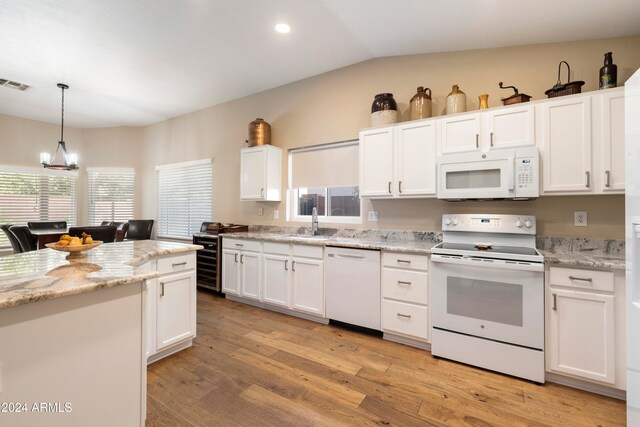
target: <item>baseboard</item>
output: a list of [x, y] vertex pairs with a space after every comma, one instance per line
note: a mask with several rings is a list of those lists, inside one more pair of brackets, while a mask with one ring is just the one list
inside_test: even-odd
[[622, 400], [626, 400], [626, 391], [603, 385], [591, 383], [586, 381], [568, 377], [554, 373], [546, 372], [545, 377], [546, 381], [578, 389], [585, 391], [602, 395]]
[[329, 319], [320, 317], [313, 315], [300, 312], [281, 307], [263, 303], [259, 301], [244, 298], [229, 294], [225, 294], [226, 299], [237, 302], [253, 306], [267, 310], [276, 312], [288, 315], [323, 324], [329, 324]]
[[193, 342], [193, 339], [189, 339], [189, 340], [182, 342], [162, 351], [155, 354], [151, 356], [147, 359], [147, 365], [148, 365], [173, 354], [183, 350], [192, 346]]
[[421, 349], [428, 350], [426, 351], [431, 351], [431, 344], [426, 342], [417, 340], [399, 335], [387, 332], [383, 332], [383, 339], [393, 342], [414, 347]]

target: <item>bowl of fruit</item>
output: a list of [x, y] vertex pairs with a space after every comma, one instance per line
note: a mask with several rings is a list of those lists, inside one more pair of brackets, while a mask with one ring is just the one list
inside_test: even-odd
[[59, 251], [68, 252], [70, 256], [83, 256], [82, 252], [87, 251], [100, 245], [104, 242], [100, 241], [94, 241], [91, 235], [83, 232], [81, 237], [73, 236], [66, 234], [60, 237], [59, 241], [46, 244], [46, 247]]

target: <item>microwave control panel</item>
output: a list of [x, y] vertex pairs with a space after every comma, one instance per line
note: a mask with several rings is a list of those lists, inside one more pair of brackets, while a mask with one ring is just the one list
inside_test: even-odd
[[520, 198], [533, 197], [538, 197], [539, 193], [539, 176], [538, 172], [539, 168], [537, 158], [516, 158], [515, 173], [515, 183], [516, 197]]

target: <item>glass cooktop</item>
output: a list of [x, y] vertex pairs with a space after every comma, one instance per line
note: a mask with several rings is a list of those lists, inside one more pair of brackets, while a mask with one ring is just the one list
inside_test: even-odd
[[492, 246], [485, 249], [476, 247], [474, 243], [458, 243], [442, 242], [432, 249], [441, 249], [477, 252], [479, 255], [484, 253], [499, 254], [528, 255], [534, 256], [538, 255], [537, 249], [526, 247], [504, 246]]

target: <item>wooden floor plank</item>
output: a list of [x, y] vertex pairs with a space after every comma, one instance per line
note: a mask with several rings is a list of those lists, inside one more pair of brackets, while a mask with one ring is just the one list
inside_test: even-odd
[[442, 426], [623, 426], [625, 422], [625, 402], [550, 383], [540, 386], [527, 381], [431, 356], [429, 352], [380, 339], [363, 333], [291, 317], [206, 294], [198, 293], [198, 328], [194, 346], [150, 365], [148, 369], [148, 426], [235, 426], [361, 425]]

